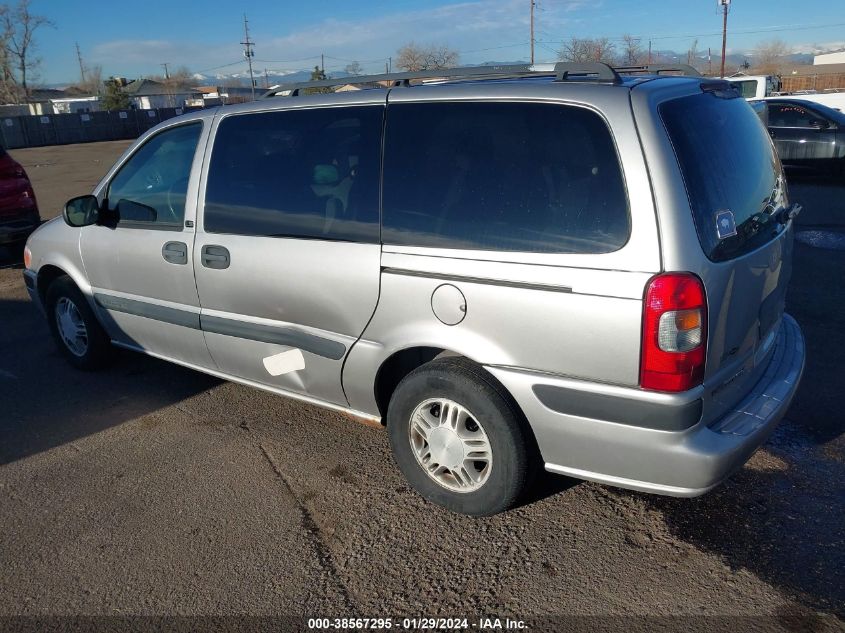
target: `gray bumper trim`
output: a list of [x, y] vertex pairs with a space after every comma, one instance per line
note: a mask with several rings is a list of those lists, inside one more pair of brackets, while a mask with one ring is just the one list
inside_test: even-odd
[[537, 384], [532, 387], [534, 393], [543, 405], [557, 412], [580, 417], [599, 419], [622, 424], [667, 431], [681, 431], [696, 425], [701, 418], [702, 406], [701, 398], [679, 405], [661, 404], [544, 384]]
[[[687, 430], [668, 431], [621, 424], [610, 421], [607, 416], [589, 418], [553, 410], [544, 405], [535, 394], [535, 385], [542, 384], [577, 389], [576, 381], [537, 373], [487, 366], [515, 398], [525, 414], [534, 433], [547, 470], [640, 491], [677, 496], [695, 496], [707, 492], [744, 464], [775, 428], [786, 412], [799, 385], [805, 358], [803, 339], [798, 324], [789, 315], [784, 315], [774, 346], [761, 378], [734, 411], [709, 424], [702, 421]], [[662, 395], [656, 399], [655, 394], [643, 392], [642, 398], [674, 407], [684, 405], [686, 394]], [[697, 391], [694, 398], [702, 398], [706, 412], [708, 394]], [[620, 395], [619, 389], [603, 387], [612, 398]], [[597, 391], [598, 385], [584, 382], [584, 389]], [[636, 399], [635, 390], [626, 390], [625, 398]]]

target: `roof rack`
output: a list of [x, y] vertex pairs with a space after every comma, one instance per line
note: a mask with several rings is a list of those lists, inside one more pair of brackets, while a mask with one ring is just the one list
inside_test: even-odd
[[351, 84], [381, 84], [381, 88], [410, 86], [412, 81], [472, 79], [501, 79], [549, 76], [560, 82], [588, 82], [614, 84], [622, 83], [621, 74], [678, 74], [686, 76], [702, 76], [694, 68], [685, 64], [670, 65], [666, 64], [652, 64], [640, 66], [613, 67], [602, 62], [556, 62], [553, 67], [549, 63], [546, 69], [540, 69], [531, 65], [500, 65], [468, 67], [385, 74], [356, 76], [274, 85], [262, 96], [265, 98], [279, 96], [298, 96], [302, 90], [311, 89], [331, 88]]
[[554, 65], [554, 70], [556, 77], [556, 81], [581, 81], [588, 80], [603, 83], [619, 84], [622, 81], [620, 76], [615, 69], [607, 64], [599, 62], [559, 62]]
[[642, 65], [615, 67], [615, 71], [626, 74], [635, 74], [639, 73], [646, 74], [654, 74], [658, 75], [665, 74], [674, 74], [683, 76], [700, 77], [703, 75], [689, 64], [647, 64]]
[[530, 65], [509, 65], [466, 67], [385, 74], [351, 76], [339, 78], [276, 85], [272, 87], [262, 96], [266, 97], [281, 96], [299, 96], [300, 90], [312, 88], [328, 88], [350, 84], [375, 83], [383, 83], [385, 87], [409, 86], [412, 80], [426, 80], [471, 78], [487, 78], [494, 77], [498, 78], [526, 76], [545, 73], [532, 72]]

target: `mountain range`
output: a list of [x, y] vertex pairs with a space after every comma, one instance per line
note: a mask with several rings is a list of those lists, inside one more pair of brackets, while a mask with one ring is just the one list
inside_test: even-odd
[[[292, 83], [308, 81], [311, 77], [312, 69], [304, 69], [292, 71], [268, 69], [255, 70], [254, 76], [258, 87], [270, 86], [285, 83]], [[249, 85], [249, 72], [239, 71], [231, 73], [203, 74], [197, 73], [192, 76], [197, 83], [231, 85]], [[732, 71], [742, 67], [745, 62], [753, 64], [753, 53], [731, 53], [726, 56], [726, 67]], [[671, 60], [680, 63], [687, 63], [687, 53], [668, 50], [656, 50], [652, 52], [655, 59]], [[793, 65], [812, 64], [813, 54], [801, 52], [790, 54], [787, 58], [788, 64]], [[700, 70], [706, 70], [708, 63], [707, 52], [698, 51], [695, 64]], [[509, 60], [505, 61], [487, 61], [477, 65], [512, 65], [527, 64], [528, 60]], [[327, 74], [332, 78], [342, 78], [352, 76], [344, 71], [334, 71]], [[712, 54], [714, 66], [718, 61], [718, 52], [713, 50]]]

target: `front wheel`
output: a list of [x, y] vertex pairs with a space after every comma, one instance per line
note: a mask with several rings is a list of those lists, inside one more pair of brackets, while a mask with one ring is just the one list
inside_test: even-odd
[[47, 316], [50, 328], [57, 345], [67, 360], [80, 369], [91, 370], [105, 366], [112, 356], [112, 349], [109, 338], [97, 320], [86, 299], [70, 278], [65, 276], [54, 281], [48, 289], [46, 299]]
[[534, 466], [530, 457], [531, 439], [522, 415], [504, 389], [480, 367], [460, 358], [445, 358], [430, 362], [413, 371], [401, 381], [390, 401], [387, 418], [388, 432], [394, 458], [411, 485], [425, 498], [452, 511], [475, 516], [487, 516], [506, 510], [514, 505], [530, 481]]

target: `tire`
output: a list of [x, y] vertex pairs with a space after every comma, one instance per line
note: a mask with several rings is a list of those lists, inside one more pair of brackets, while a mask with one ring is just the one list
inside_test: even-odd
[[[483, 369], [463, 358], [443, 358], [426, 363], [406, 376], [397, 387], [390, 400], [387, 416], [387, 428], [394, 459], [413, 488], [429, 501], [456, 512], [473, 516], [489, 516], [509, 509], [517, 502], [533, 478], [536, 462], [533, 438], [521, 413], [509, 394]], [[446, 428], [439, 426], [451, 411], [453, 422]], [[425, 467], [438, 471], [430, 476]], [[449, 464], [438, 465], [438, 459]], [[420, 430], [424, 426], [427, 438]]]
[[[95, 370], [107, 365], [113, 356], [113, 349], [109, 338], [97, 319], [87, 300], [68, 276], [62, 276], [51, 283], [46, 293], [46, 308], [49, 327], [57, 346], [66, 359], [77, 368], [84, 370]], [[63, 333], [69, 331], [71, 325], [81, 325], [84, 330], [84, 337], [66, 337]], [[76, 345], [70, 341], [75, 339]]]

